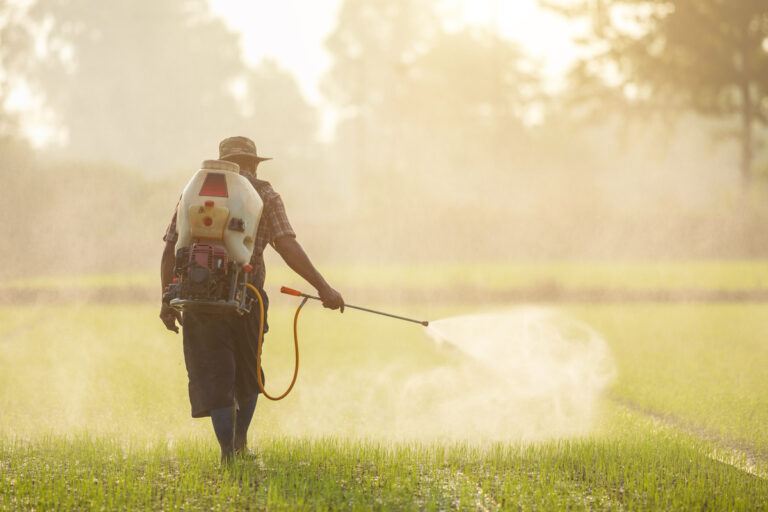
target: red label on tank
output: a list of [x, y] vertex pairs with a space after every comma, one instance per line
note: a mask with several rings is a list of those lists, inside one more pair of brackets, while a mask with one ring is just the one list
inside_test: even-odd
[[224, 174], [214, 173], [208, 173], [198, 195], [203, 196], [228, 197], [226, 178]]

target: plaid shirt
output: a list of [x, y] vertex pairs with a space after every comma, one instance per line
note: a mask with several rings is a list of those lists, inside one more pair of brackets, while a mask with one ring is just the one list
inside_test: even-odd
[[[252, 184], [261, 198], [264, 204], [255, 242], [253, 254], [250, 263], [254, 268], [250, 275], [250, 282], [259, 289], [263, 289], [266, 273], [263, 252], [268, 244], [274, 246], [275, 241], [285, 236], [296, 237], [295, 233], [288, 219], [282, 199], [269, 183], [243, 173], [242, 176], [246, 177]], [[178, 204], [176, 210], [162, 240], [175, 244], [178, 238], [176, 225]]]

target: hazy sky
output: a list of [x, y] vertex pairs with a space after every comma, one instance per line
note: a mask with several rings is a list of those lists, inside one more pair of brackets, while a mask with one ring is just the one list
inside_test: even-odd
[[[275, 58], [296, 74], [307, 97], [316, 104], [322, 104], [317, 82], [330, 63], [324, 48], [324, 41], [333, 28], [341, 0], [286, 0], [276, 1], [254, 0], [210, 0], [213, 10], [222, 15], [231, 27], [242, 34], [246, 58], [253, 64], [266, 57]], [[570, 39], [576, 28], [561, 18], [538, 7], [537, 0], [447, 0], [447, 14], [452, 27], [468, 24], [483, 25], [498, 29], [501, 34], [520, 43], [528, 53], [540, 58], [546, 72], [554, 81], [574, 57], [577, 51]]]

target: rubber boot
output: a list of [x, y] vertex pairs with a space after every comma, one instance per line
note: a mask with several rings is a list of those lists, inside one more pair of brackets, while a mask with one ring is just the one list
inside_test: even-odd
[[237, 456], [243, 456], [247, 458], [251, 458], [256, 457], [254, 453], [248, 451], [247, 446], [247, 435], [248, 429], [255, 411], [258, 395], [255, 394], [239, 402], [239, 409], [236, 416], [234, 442], [234, 451]]
[[211, 419], [215, 433], [221, 448], [221, 461], [222, 465], [228, 464], [232, 461], [234, 452], [235, 423], [235, 407], [223, 407], [225, 408], [214, 409], [210, 411]]

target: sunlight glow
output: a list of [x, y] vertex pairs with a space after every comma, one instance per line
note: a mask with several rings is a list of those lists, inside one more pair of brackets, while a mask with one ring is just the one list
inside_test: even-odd
[[[218, 15], [234, 30], [241, 34], [244, 55], [247, 62], [255, 64], [266, 58], [272, 58], [295, 75], [306, 98], [320, 109], [322, 121], [320, 136], [323, 140], [331, 140], [338, 113], [323, 98], [320, 83], [330, 64], [330, 57], [325, 50], [325, 40], [333, 30], [342, 0], [320, 0], [316, 1], [286, 0], [279, 2], [257, 2], [250, 0], [209, 0], [213, 12]], [[537, 0], [445, 0], [441, 10], [445, 18], [445, 27], [449, 30], [459, 30], [465, 27], [478, 27], [485, 28], [519, 44], [524, 52], [533, 58], [546, 80], [546, 86], [552, 93], [565, 87], [564, 77], [569, 67], [584, 52], [571, 41], [573, 37], [583, 33], [588, 25], [588, 21], [567, 20], [539, 6]]]
[[572, 41], [573, 37], [585, 31], [588, 22], [568, 20], [539, 6], [537, 0], [452, 0], [448, 3], [450, 15], [455, 17], [450, 22], [455, 25], [483, 26], [505, 38], [517, 42], [526, 53], [538, 60], [547, 78], [553, 82], [558, 82], [567, 69], [580, 54], [579, 49]]
[[66, 143], [67, 139], [66, 130], [59, 127], [54, 114], [50, 109], [46, 107], [41, 97], [32, 93], [29, 87], [23, 82], [14, 85], [6, 99], [6, 106], [10, 113], [19, 115], [22, 130], [29, 140], [33, 147], [60, 146]]
[[[333, 29], [342, 0], [329, 0], [310, 2], [298, 0], [285, 0], [281, 2], [256, 2], [249, 0], [210, 0], [212, 10], [226, 21], [230, 27], [242, 34], [243, 48], [246, 60], [254, 64], [270, 56], [295, 73], [308, 99], [316, 104], [322, 104], [319, 81], [331, 62], [324, 48], [324, 41]], [[520, 44], [524, 50], [538, 60], [547, 78], [556, 84], [573, 60], [581, 54], [570, 38], [584, 31], [585, 24], [576, 24], [538, 6], [537, 0], [446, 0], [444, 7], [447, 28], [454, 30], [467, 26], [484, 27]]]
[[336, 0], [310, 2], [299, 0], [285, 0], [278, 2], [260, 2], [249, 0], [210, 0], [212, 11], [223, 18], [230, 27], [241, 34], [245, 60], [253, 65], [266, 58], [272, 58], [295, 74], [305, 94], [309, 100], [316, 104], [320, 102], [318, 80], [328, 67], [330, 62], [324, 48], [324, 40], [333, 28], [340, 2]]

